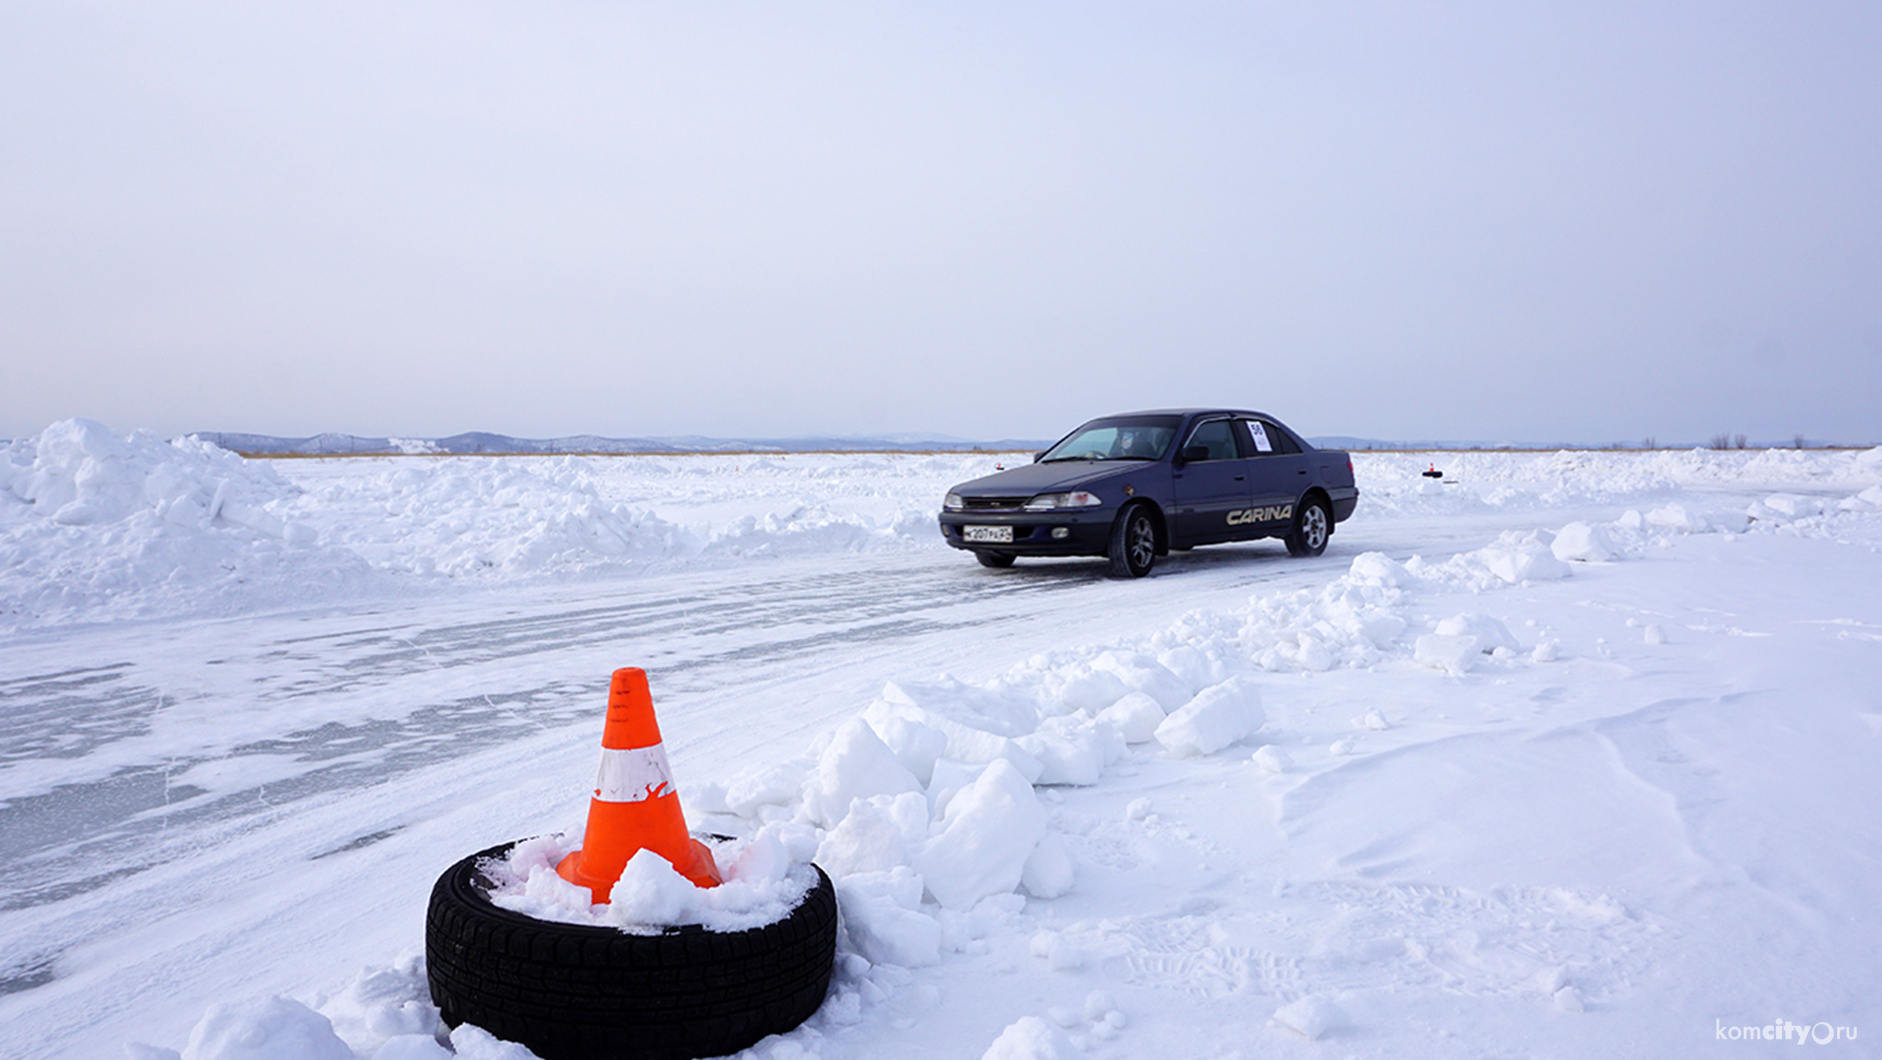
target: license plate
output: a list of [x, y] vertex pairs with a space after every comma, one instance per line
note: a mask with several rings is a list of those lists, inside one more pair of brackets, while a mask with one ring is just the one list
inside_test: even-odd
[[964, 526], [962, 533], [963, 541], [981, 543], [1013, 543], [1013, 528], [1009, 526]]

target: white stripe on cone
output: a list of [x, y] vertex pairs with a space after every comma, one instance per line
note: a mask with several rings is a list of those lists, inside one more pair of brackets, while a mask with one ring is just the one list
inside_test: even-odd
[[632, 803], [660, 797], [675, 790], [663, 743], [646, 748], [622, 749], [603, 748], [595, 789], [595, 799], [605, 802]]

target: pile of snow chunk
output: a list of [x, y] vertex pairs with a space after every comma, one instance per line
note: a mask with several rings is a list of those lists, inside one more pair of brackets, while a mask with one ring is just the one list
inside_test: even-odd
[[540, 920], [592, 926], [610, 926], [633, 934], [657, 934], [674, 925], [699, 924], [716, 931], [737, 931], [772, 923], [786, 916], [816, 883], [816, 873], [808, 866], [814, 845], [805, 831], [777, 827], [762, 829], [748, 839], [716, 842], [712, 853], [725, 881], [715, 888], [697, 888], [660, 855], [643, 849], [629, 859], [606, 904], [593, 904], [590, 890], [564, 879], [555, 868], [579, 843], [579, 838], [557, 833], [531, 838], [515, 844], [506, 856], [482, 867], [493, 886], [489, 897], [494, 905]]
[[116, 523], [147, 513], [164, 522], [199, 530], [217, 519], [307, 544], [310, 534], [267, 513], [266, 508], [300, 492], [267, 468], [190, 437], [167, 443], [142, 430], [122, 439], [94, 420], [74, 419], [52, 425], [36, 437], [12, 442], [0, 453], [0, 494], [30, 505], [32, 515], [66, 527]]
[[889, 683], [867, 707], [815, 742], [803, 758], [751, 770], [688, 799], [693, 809], [744, 817], [760, 830], [797, 830], [836, 884], [849, 948], [870, 963], [915, 967], [936, 963], [947, 948], [970, 944], [972, 918], [1008, 916], [1026, 896], [1051, 900], [1075, 889], [1078, 869], [1069, 844], [1053, 829], [1042, 787], [1096, 784], [1134, 746], [1175, 757], [1211, 754], [1251, 738], [1266, 720], [1253, 666], [1188, 645], [1162, 653], [1120, 648], [1068, 658], [1037, 658], [991, 680], [970, 684], [953, 678]]
[[218, 594], [240, 600], [306, 599], [318, 593], [356, 586], [371, 573], [356, 555], [322, 547], [317, 529], [291, 511], [302, 492], [266, 466], [189, 437], [167, 443], [144, 431], [121, 438], [94, 421], [75, 419], [52, 425], [36, 437], [17, 440], [0, 449], [0, 621], [86, 618], [101, 612], [144, 614]]
[[526, 1055], [518, 1045], [500, 1042], [476, 1027], [465, 1025], [450, 1033], [448, 1049], [438, 1038], [444, 1033], [436, 1008], [422, 998], [428, 991], [422, 957], [412, 953], [392, 966], [367, 968], [337, 994], [307, 1003], [281, 996], [254, 997], [212, 1005], [193, 1028], [181, 1052], [137, 1042], [127, 1044], [122, 1052], [130, 1060], [355, 1060], [363, 1056], [381, 1060], [516, 1060]]
[[[1487, 659], [1500, 666], [1524, 665], [1523, 647], [1500, 619], [1475, 611], [1442, 619], [1407, 645], [1407, 606], [1421, 588], [1507, 587], [1517, 582], [1494, 569], [1498, 556], [1523, 555], [1530, 577], [1568, 567], [1550, 551], [1557, 534], [1506, 534], [1491, 546], [1434, 564], [1367, 553], [1319, 589], [1262, 594], [1238, 612], [1197, 611], [1132, 643], [1037, 656], [1002, 674], [974, 683], [950, 677], [890, 682], [857, 714], [816, 740], [802, 758], [760, 767], [705, 789], [690, 807], [745, 818], [751, 828], [796, 830], [837, 885], [849, 951], [874, 964], [925, 967], [973, 936], [961, 926], [976, 918], [1009, 916], [1025, 898], [1048, 900], [1074, 891], [1078, 874], [1072, 846], [1056, 830], [1043, 791], [1057, 785], [1098, 785], [1121, 758], [1151, 752], [1173, 759], [1215, 754], [1268, 737], [1263, 674], [1418, 661], [1460, 676]], [[1247, 759], [1250, 769], [1281, 775], [1293, 766], [1281, 750], [1266, 745]], [[1391, 728], [1382, 711], [1373, 710], [1354, 724], [1375, 731]], [[1528, 662], [1545, 661], [1541, 645]]]

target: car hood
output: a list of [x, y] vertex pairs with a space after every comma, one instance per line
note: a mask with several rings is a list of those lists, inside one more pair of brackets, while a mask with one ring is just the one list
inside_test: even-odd
[[956, 485], [949, 491], [966, 496], [1029, 496], [1041, 493], [1073, 489], [1113, 475], [1141, 471], [1153, 462], [1147, 461], [1073, 461], [1028, 464]]

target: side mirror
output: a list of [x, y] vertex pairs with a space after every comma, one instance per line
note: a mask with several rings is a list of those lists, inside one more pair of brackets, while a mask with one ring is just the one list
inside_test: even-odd
[[1185, 463], [1207, 461], [1211, 455], [1207, 446], [1194, 445], [1183, 448], [1179, 455], [1179, 463]]
[[1032, 463], [1039, 463], [1045, 454], [1045, 451], [1040, 451], [1033, 454]]

